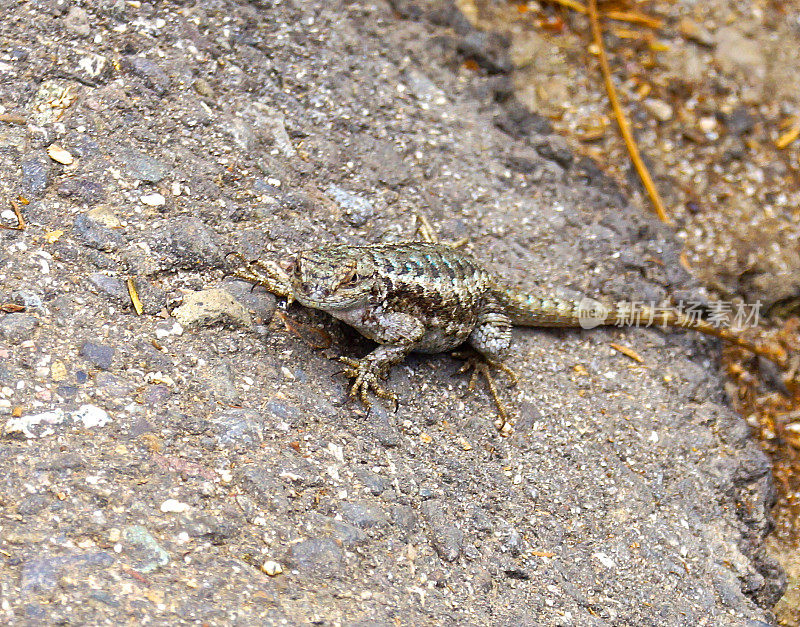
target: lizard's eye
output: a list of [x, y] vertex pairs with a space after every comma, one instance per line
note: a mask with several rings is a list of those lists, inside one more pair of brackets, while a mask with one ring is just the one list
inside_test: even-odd
[[356, 272], [353, 272], [352, 274], [344, 278], [342, 282], [342, 286], [353, 286], [357, 284], [360, 278]]

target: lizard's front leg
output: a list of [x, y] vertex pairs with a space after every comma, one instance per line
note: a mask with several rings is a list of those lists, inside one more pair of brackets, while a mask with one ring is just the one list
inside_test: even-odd
[[382, 345], [362, 359], [357, 359], [346, 357], [340, 357], [339, 360], [347, 366], [342, 372], [350, 378], [354, 379], [350, 391], [350, 396], [358, 396], [364, 405], [369, 407], [368, 391], [372, 391], [377, 397], [391, 400], [396, 407], [398, 402], [396, 394], [384, 388], [380, 381], [387, 377], [391, 366], [401, 363], [411, 350], [411, 346], [397, 345]]
[[382, 386], [381, 381], [386, 378], [391, 367], [402, 362], [413, 349], [416, 342], [422, 338], [425, 332], [424, 324], [418, 319], [406, 313], [373, 312], [364, 314], [358, 322], [348, 319], [364, 335], [382, 344], [363, 359], [340, 357], [340, 361], [346, 365], [344, 375], [354, 379], [350, 392], [350, 396], [357, 396], [369, 408], [368, 392], [372, 391], [377, 397], [391, 400], [397, 407], [397, 396]]

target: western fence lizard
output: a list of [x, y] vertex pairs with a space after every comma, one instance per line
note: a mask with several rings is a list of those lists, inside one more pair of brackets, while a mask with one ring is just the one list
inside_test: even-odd
[[485, 375], [501, 416], [499, 428], [506, 428], [506, 414], [488, 371], [489, 365], [513, 374], [501, 361], [510, 346], [512, 326], [547, 327], [592, 327], [632, 320], [632, 314], [653, 325], [689, 328], [727, 340], [754, 352], [776, 358], [774, 351], [748, 342], [734, 332], [677, 310], [619, 305], [611, 309], [594, 300], [573, 301], [540, 297], [504, 285], [471, 256], [452, 247], [432, 242], [410, 242], [362, 246], [340, 245], [324, 246], [298, 253], [287, 272], [272, 261], [250, 264], [247, 271], [238, 276], [264, 285], [268, 291], [311, 308], [322, 310], [351, 326], [380, 345], [363, 359], [342, 357], [346, 375], [354, 380], [350, 393], [369, 405], [368, 391], [397, 403], [396, 396], [381, 385], [392, 366], [401, 363], [410, 352], [436, 353], [448, 351], [466, 343], [483, 358], [470, 358], [462, 369], [474, 368], [471, 388], [478, 373]]

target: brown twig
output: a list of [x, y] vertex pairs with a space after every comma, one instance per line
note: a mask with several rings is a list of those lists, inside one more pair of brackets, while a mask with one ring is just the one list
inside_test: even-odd
[[24, 125], [27, 123], [27, 119], [21, 115], [9, 114], [5, 113], [0, 115], [0, 122], [9, 124]]
[[[663, 24], [663, 20], [656, 18], [634, 11], [610, 11], [606, 13], [603, 13], [603, 17], [610, 19], [643, 25], [655, 29], [660, 29]], [[587, 6], [577, 0], [546, 0], [552, 3], [572, 10], [581, 14], [586, 14], [590, 11]]]
[[10, 201], [13, 210], [18, 221], [18, 226], [9, 226], [0, 224], [0, 228], [10, 230], [23, 230], [27, 227], [18, 204], [14, 200]]
[[654, 205], [656, 213], [662, 222], [672, 223], [667, 215], [662, 201], [648, 170], [642, 160], [636, 143], [619, 101], [613, 82], [609, 63], [603, 43], [602, 34], [596, 4], [597, 0], [589, 0], [588, 9], [594, 43], [598, 48], [600, 64], [606, 89], [619, 127], [632, 161]]
[[549, 0], [551, 3], [559, 5], [575, 11], [579, 13], [584, 14], [588, 12], [586, 6], [575, 0]]
[[607, 18], [618, 21], [622, 21], [641, 25], [658, 30], [663, 26], [663, 20], [651, 17], [641, 13], [632, 11], [610, 11], [602, 15]]

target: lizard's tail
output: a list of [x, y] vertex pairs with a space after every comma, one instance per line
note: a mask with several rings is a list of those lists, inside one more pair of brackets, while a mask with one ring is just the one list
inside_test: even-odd
[[637, 303], [620, 303], [609, 307], [595, 300], [586, 298], [579, 301], [554, 298], [540, 298], [509, 287], [492, 291], [499, 302], [502, 311], [511, 318], [514, 325], [537, 327], [579, 327], [588, 329], [600, 326], [638, 326], [686, 328], [717, 337], [781, 364], [786, 360], [786, 353], [777, 346], [764, 346], [745, 339], [739, 331], [713, 324], [701, 318], [699, 310], [690, 310], [686, 313], [677, 309], [660, 307], [656, 308]]

